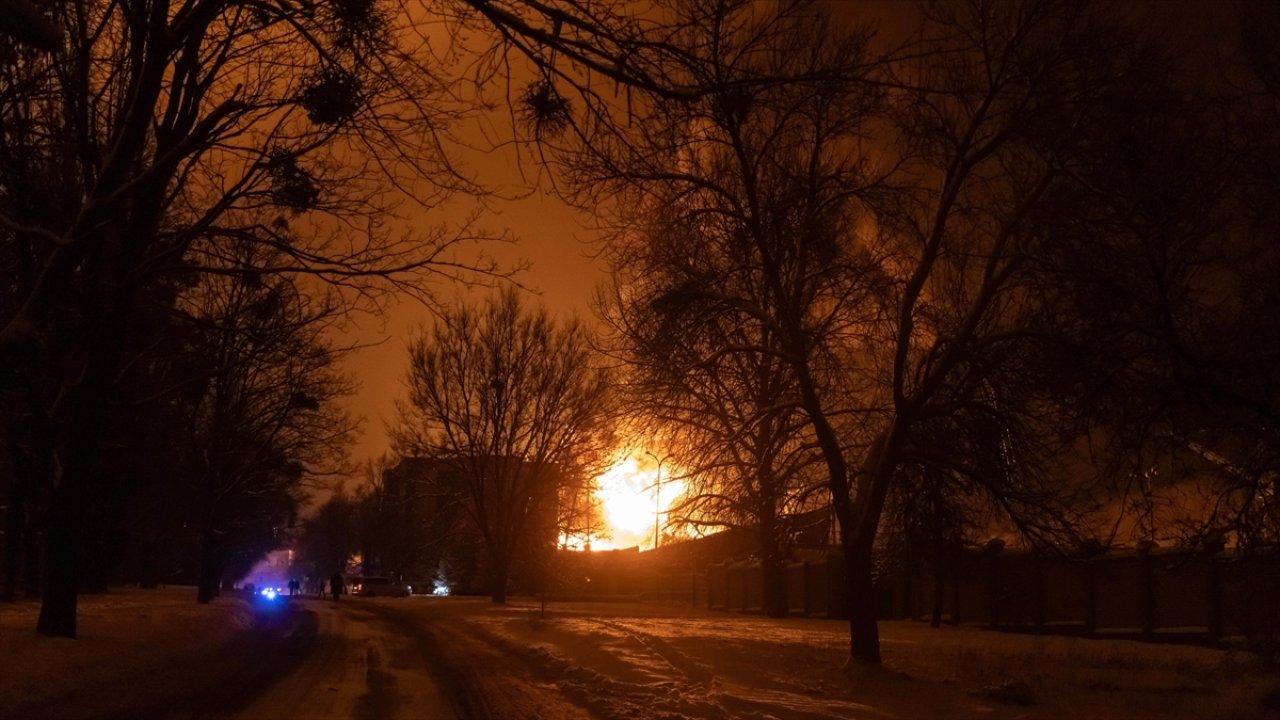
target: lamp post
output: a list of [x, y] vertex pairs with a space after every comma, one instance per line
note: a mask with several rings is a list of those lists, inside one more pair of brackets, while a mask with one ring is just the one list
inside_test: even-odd
[[655, 483], [655, 513], [654, 546], [655, 551], [659, 546], [660, 540], [660, 527], [661, 505], [660, 491], [662, 480], [661, 474], [663, 465], [672, 455], [668, 454], [660, 457], [649, 451], [645, 451], [645, 454], [654, 459], [657, 463], [657, 469]]

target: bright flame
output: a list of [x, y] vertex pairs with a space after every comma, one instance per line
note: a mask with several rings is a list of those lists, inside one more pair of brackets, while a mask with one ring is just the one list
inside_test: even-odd
[[[607, 541], [592, 541], [592, 548], [603, 549], [638, 546], [643, 549], [652, 548], [654, 543], [655, 510], [659, 512], [659, 517], [665, 535], [670, 506], [685, 490], [685, 481], [671, 478], [672, 468], [665, 462], [661, 467], [661, 476], [657, 462], [645, 456], [622, 456], [595, 480], [597, 487], [595, 494], [601, 505], [611, 538]], [[655, 499], [655, 490], [660, 494]]]

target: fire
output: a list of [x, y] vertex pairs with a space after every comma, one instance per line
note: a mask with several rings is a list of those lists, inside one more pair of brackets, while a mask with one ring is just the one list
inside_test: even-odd
[[645, 455], [622, 455], [597, 478], [595, 495], [601, 506], [610, 537], [604, 541], [593, 540], [592, 546], [598, 549], [618, 548], [638, 546], [643, 549], [653, 548], [654, 542], [655, 511], [658, 511], [660, 523], [665, 526], [671, 505], [685, 490], [685, 481], [672, 478], [673, 468], [666, 462], [660, 468], [657, 461]]

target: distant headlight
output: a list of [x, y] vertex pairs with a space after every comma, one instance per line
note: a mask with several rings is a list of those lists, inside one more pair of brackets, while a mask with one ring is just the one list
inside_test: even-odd
[[271, 601], [275, 600], [278, 595], [277, 591], [271, 588], [267, 588], [263, 590], [262, 589], [261, 594], [266, 600]]

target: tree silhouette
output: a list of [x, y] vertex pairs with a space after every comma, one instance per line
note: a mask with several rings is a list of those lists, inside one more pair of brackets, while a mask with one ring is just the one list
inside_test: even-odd
[[[765, 613], [779, 618], [788, 614], [784, 568], [794, 536], [826, 502], [825, 484], [806, 418], [795, 400], [794, 378], [777, 342], [730, 314], [691, 321], [669, 315], [672, 304], [684, 301], [670, 294], [669, 288], [688, 282], [687, 268], [707, 252], [706, 243], [687, 232], [679, 218], [656, 222], [652, 233], [641, 232], [611, 249], [616, 279], [602, 300], [616, 346], [613, 351], [627, 369], [619, 391], [634, 400], [627, 405], [639, 428], [660, 439], [679, 460], [685, 491], [670, 508], [669, 525], [692, 527], [698, 534], [732, 527], [754, 535], [761, 564]], [[719, 292], [728, 292], [728, 283], [720, 281]]]
[[[871, 56], [867, 30], [823, 24], [821, 11], [798, 3], [765, 10], [748, 2], [673, 9], [662, 41], [643, 47], [645, 79], [631, 85], [640, 98], [622, 108], [591, 94], [589, 82], [536, 52], [533, 59], [586, 103], [560, 139], [544, 142], [577, 202], [618, 213], [617, 263], [664, 268], [654, 280], [642, 275], [618, 295], [661, 318], [658, 329], [701, 351], [706, 368], [732, 354], [778, 357], [788, 366], [793, 397], [824, 460], [833, 511], [840, 525], [850, 606], [850, 654], [859, 661], [879, 663], [873, 557], [886, 499], [905, 467], [929, 466], [979, 487], [1014, 524], [1036, 542], [1071, 540], [1074, 490], [1042, 471], [1043, 460], [1058, 448], [1051, 384], [1041, 384], [1044, 306], [1025, 287], [1059, 238], [1105, 232], [1114, 217], [1084, 210], [1105, 203], [1086, 179], [1107, 157], [1101, 137], [1130, 121], [1152, 70], [1136, 43], [1123, 42], [1105, 15], [1056, 2], [974, 3], [942, 5], [925, 15], [919, 35], [889, 55]], [[666, 234], [682, 238], [687, 248], [646, 241]], [[730, 338], [714, 327], [748, 326], [745, 337]]]
[[[191, 445], [191, 497], [197, 501], [201, 544], [199, 600], [205, 603], [215, 596], [223, 580], [226, 559], [247, 544], [254, 559], [280, 543], [282, 530], [295, 512], [302, 481], [308, 477], [332, 474], [341, 469], [345, 444], [355, 426], [336, 403], [351, 391], [351, 384], [333, 369], [343, 352], [327, 339], [338, 308], [329, 300], [305, 297], [291, 283], [249, 275], [209, 276], [179, 300], [178, 307], [200, 328], [191, 351], [204, 371], [200, 378], [202, 392], [192, 411], [189, 438]], [[229, 271], [261, 264], [250, 248]]]
[[561, 496], [576, 471], [606, 455], [607, 422], [611, 412], [607, 375], [593, 364], [585, 330], [575, 322], [558, 325], [543, 309], [527, 310], [510, 290], [477, 307], [460, 306], [445, 312], [433, 328], [424, 331], [410, 346], [409, 393], [401, 406], [396, 438], [403, 454], [435, 458], [451, 465], [451, 472], [441, 473], [442, 490], [456, 497], [486, 554], [488, 590], [495, 603], [505, 603], [508, 579], [515, 559], [558, 541]]
[[[476, 190], [441, 153], [440, 125], [457, 112], [428, 71], [404, 48], [414, 32], [409, 18], [381, 13], [374, 4], [335, 2], [267, 5], [213, 0], [176, 4], [163, 0], [124, 4], [77, 0], [43, 7], [41, 12], [63, 39], [44, 50], [11, 46], [0, 61], [0, 153], [6, 159], [0, 230], [22, 252], [14, 283], [7, 285], [0, 351], [40, 384], [48, 416], [53, 490], [47, 515], [41, 633], [74, 636], [77, 562], [86, 498], [97, 481], [102, 434], [140, 292], [174, 273], [224, 273], [237, 245], [247, 244], [270, 249], [259, 275], [310, 274], [345, 289], [348, 302], [364, 301], [377, 291], [395, 288], [429, 301], [433, 278], [483, 278], [496, 270], [488, 260], [468, 261], [455, 252], [475, 237], [467, 228], [399, 234], [388, 225], [396, 188], [414, 177], [417, 201], [429, 206], [454, 192]], [[41, 188], [54, 191], [43, 200], [28, 194]]]

